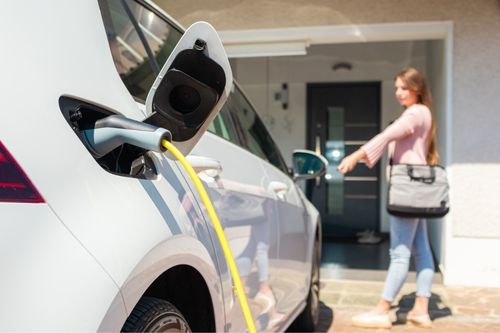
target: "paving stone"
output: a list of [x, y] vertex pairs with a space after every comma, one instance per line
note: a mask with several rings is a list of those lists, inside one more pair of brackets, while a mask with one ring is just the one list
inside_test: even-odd
[[[394, 319], [394, 325], [391, 330], [383, 329], [365, 329], [353, 327], [351, 323], [351, 316], [370, 310], [376, 304], [383, 286], [383, 282], [367, 281], [322, 280], [320, 297], [321, 303], [319, 332], [362, 332], [423, 332], [427, 331], [405, 323], [404, 319], [407, 311], [412, 307], [415, 299], [415, 283], [406, 283], [394, 304], [390, 314]], [[500, 288], [447, 287], [437, 283], [433, 288], [433, 293], [430, 300], [429, 312], [433, 321], [433, 328], [427, 332], [438, 333], [459, 333], [464, 332], [485, 333], [500, 332]]]
[[320, 299], [327, 304], [338, 304], [340, 300], [341, 296], [341, 293], [337, 292], [326, 292], [322, 291], [321, 293], [320, 291]]
[[343, 289], [347, 292], [362, 293], [367, 293], [371, 294], [380, 295], [382, 291], [383, 288], [384, 287], [377, 283], [365, 283], [367, 284], [359, 283], [352, 283], [350, 284], [346, 284]]
[[344, 294], [340, 301], [340, 305], [357, 305], [362, 304], [373, 305], [377, 304], [378, 301], [380, 297], [378, 294], [374, 295], [375, 294], [357, 294], [352, 293], [348, 294]]

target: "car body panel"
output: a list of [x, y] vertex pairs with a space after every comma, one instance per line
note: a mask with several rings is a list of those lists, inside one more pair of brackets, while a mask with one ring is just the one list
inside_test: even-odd
[[[2, 298], [0, 302], [0, 326], [2, 331], [38, 331], [42, 330], [61, 331], [96, 331], [104, 313], [113, 308], [114, 312], [124, 315], [126, 311], [123, 302], [117, 301], [112, 308], [113, 299], [119, 294], [119, 289], [103, 268], [60, 221], [47, 204], [35, 204], [1, 203], [0, 208], [2, 218], [0, 225], [0, 265], [2, 272], [0, 291]], [[22, 214], [18, 213], [22, 206]]]
[[[30, 70], [40, 75], [32, 79], [3, 108], [13, 111], [1, 118], [2, 140], [29, 175], [47, 201], [65, 224], [108, 271], [118, 285], [122, 285], [135, 265], [152, 247], [171, 235], [189, 232], [189, 226], [180, 223], [187, 213], [181, 209], [173, 210], [169, 207], [182, 207], [181, 200], [187, 189], [187, 184], [174, 180], [182, 179], [177, 168], [162, 155], [155, 155], [161, 174], [157, 181], [142, 180], [114, 175], [102, 169], [75, 135], [60, 113], [58, 102], [61, 95], [72, 95], [113, 110], [118, 110], [127, 117], [141, 119], [142, 115], [114, 69], [106, 39], [97, 3], [61, 1], [49, 14], [61, 20], [59, 24], [69, 28], [49, 31], [58, 42], [58, 47], [50, 48], [37, 63], [40, 68]], [[76, 49], [93, 50], [61, 55], [61, 50]], [[25, 63], [36, 50], [23, 50]], [[95, 22], [86, 23], [75, 21], [74, 17], [94, 19]], [[109, 239], [112, 239], [115, 252], [109, 250]], [[31, 91], [29, 100], [21, 93], [27, 90]], [[42, 25], [44, 10], [40, 10], [39, 20]], [[92, 23], [100, 28], [93, 29], [86, 28]], [[144, 241], [140, 242], [132, 241], [131, 235]], [[42, 139], [35, 141], [31, 138], [41, 134]], [[28, 133], [20, 139], [20, 133]], [[37, 161], [50, 161], [50, 163], [41, 163]], [[125, 228], [127, 233], [119, 232]]]
[[[196, 215], [183, 209], [182, 201], [188, 188], [176, 166], [163, 155], [155, 154], [160, 175], [156, 181], [142, 180], [112, 174], [102, 169], [92, 157], [60, 113], [59, 96], [73, 96], [135, 119], [143, 119], [144, 115], [126, 89], [116, 71], [111, 56], [97, 2], [65, 1], [55, 1], [49, 12], [46, 5], [37, 2], [28, 8], [18, 3], [11, 3], [11, 11], [28, 12], [33, 20], [28, 27], [39, 26], [45, 29], [20, 31], [19, 36], [30, 42], [10, 46], [7, 63], [21, 63], [27, 73], [37, 73], [28, 79], [19, 75], [18, 69], [13, 66], [4, 71], [6, 82], [23, 89], [9, 89], [9, 100], [2, 99], [2, 115], [0, 125], [1, 139], [17, 160], [62, 222], [100, 264], [118, 286], [123, 285], [133, 270], [151, 249], [175, 234], [185, 234], [203, 241], [207, 252], [213, 252], [211, 240], [202, 228], [194, 228]], [[2, 17], [4, 30], [15, 25], [13, 16]], [[215, 261], [211, 261], [211, 271], [216, 272]], [[34, 58], [40, 50], [44, 51], [38, 58]], [[80, 329], [77, 324], [73, 329]]]
[[[214, 312], [218, 314], [224, 313], [224, 302], [221, 283], [219, 277], [219, 272], [217, 268], [214, 264], [213, 258], [204, 245], [197, 239], [184, 235], [177, 235], [164, 240], [153, 248], [142, 258], [121, 287], [121, 292], [127, 313], [130, 313], [149, 286], [166, 271], [172, 268], [180, 265], [193, 267], [203, 278], [207, 285], [212, 301]], [[122, 323], [126, 320], [127, 316], [120, 318], [113, 312], [109, 312], [101, 323], [99, 331], [105, 332], [121, 330], [121, 326], [115, 323]], [[215, 317], [215, 323], [216, 331], [222, 331], [225, 324], [225, 315]]]
[[279, 222], [279, 272], [278, 276], [280, 281], [277, 284], [281, 287], [274, 292], [283, 294], [282, 300], [279, 304], [281, 310], [285, 313], [290, 313], [295, 307], [297, 303], [304, 299], [307, 295], [308, 289], [307, 280], [310, 275], [306, 269], [307, 255], [307, 241], [310, 237], [307, 223], [309, 223], [303, 203], [291, 178], [269, 163], [264, 162], [266, 171], [270, 179], [286, 185], [286, 190], [280, 190], [277, 194], [277, 199], [274, 203], [277, 211], [277, 219]]
[[[273, 195], [266, 189], [269, 181], [264, 171], [261, 161], [247, 151], [213, 134], [207, 133], [202, 138], [191, 154], [212, 158], [220, 162], [223, 171], [216, 177], [211, 179], [207, 174], [203, 175], [208, 193], [212, 200], [217, 211], [241, 276], [246, 288], [251, 310], [254, 318], [258, 318], [261, 310], [258, 304], [252, 300], [259, 287], [259, 274], [273, 281], [277, 273], [278, 254], [277, 241], [278, 226], [273, 205]], [[231, 284], [226, 275], [225, 291], [226, 299], [226, 313], [231, 330], [240, 331], [245, 330], [245, 323], [241, 319], [241, 309], [231, 290]], [[222, 259], [219, 262], [221, 273], [228, 270], [221, 248], [217, 244], [218, 257]], [[212, 236], [217, 239], [215, 232], [212, 228]], [[268, 271], [259, 273], [259, 268]], [[243, 172], [241, 165], [246, 166]], [[258, 258], [257, 253], [263, 254]]]

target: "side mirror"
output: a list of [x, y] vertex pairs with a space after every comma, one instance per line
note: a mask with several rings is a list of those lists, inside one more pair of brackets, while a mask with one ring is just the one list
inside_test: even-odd
[[292, 159], [293, 161], [294, 176], [293, 178], [295, 181], [303, 179], [313, 179], [320, 176], [324, 175], [328, 166], [328, 161], [323, 156], [319, 155], [312, 151], [308, 150], [294, 150]]
[[230, 92], [232, 81], [232, 74], [229, 62], [220, 38], [213, 27], [205, 22], [196, 22], [188, 28], [170, 55], [149, 91], [146, 101], [146, 111], [148, 116], [143, 122], [167, 129], [172, 133], [172, 141], [185, 156], [190, 152], [224, 104]]

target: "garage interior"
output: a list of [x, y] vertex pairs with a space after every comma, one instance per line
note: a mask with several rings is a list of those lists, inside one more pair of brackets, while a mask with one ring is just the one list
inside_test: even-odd
[[[251, 53], [245, 53], [245, 47], [228, 50], [234, 75], [251, 100], [282, 151], [285, 159], [290, 165], [293, 150], [305, 148], [318, 151], [318, 144], [307, 135], [315, 129], [309, 118], [311, 99], [309, 86], [314, 85], [342, 85], [372, 83], [379, 84], [379, 105], [375, 105], [365, 113], [378, 113], [372, 119], [378, 118], [376, 132], [382, 130], [392, 121], [397, 118], [402, 110], [394, 97], [394, 75], [405, 67], [412, 66], [421, 70], [427, 75], [433, 96], [434, 114], [438, 127], [438, 138], [441, 155], [441, 164], [446, 165], [446, 159], [447, 85], [447, 39], [419, 39], [415, 40], [385, 41], [314, 44], [302, 49], [289, 45], [282, 50], [282, 54], [275, 50], [271, 54], [268, 47], [262, 48], [260, 55], [254, 48]], [[364, 211], [371, 200], [377, 202], [377, 211], [369, 224], [353, 220], [344, 228], [335, 225], [335, 215], [329, 214], [327, 219], [323, 218], [323, 244], [322, 261], [323, 277], [355, 279], [383, 280], [389, 263], [389, 217], [385, 210], [387, 158], [382, 158], [373, 180], [377, 179], [376, 191], [371, 191], [370, 195], [357, 193], [358, 198], [365, 198], [354, 204], [360, 211]], [[355, 141], [333, 135], [342, 149], [336, 151], [328, 150], [327, 139], [321, 141], [320, 151], [329, 159], [330, 167], [324, 180], [329, 188], [319, 200], [324, 200], [323, 207], [318, 207], [324, 217], [328, 208], [338, 214], [343, 214], [349, 198], [356, 197], [355, 193], [349, 193], [349, 182], [335, 171], [336, 165], [349, 150], [356, 149], [374, 135], [372, 130], [367, 130]], [[438, 268], [441, 258], [442, 224], [430, 222], [429, 229], [431, 242]], [[303, 184], [303, 188], [310, 197], [312, 185]], [[340, 125], [330, 124], [330, 130], [334, 131]], [[346, 123], [339, 136], [346, 135]], [[367, 237], [366, 230], [372, 231], [372, 235]], [[349, 144], [355, 144], [350, 149]]]

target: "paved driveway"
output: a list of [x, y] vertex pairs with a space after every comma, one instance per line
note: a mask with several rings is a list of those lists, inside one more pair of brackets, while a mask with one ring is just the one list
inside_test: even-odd
[[[324, 332], [419, 332], [427, 331], [405, 323], [404, 318], [414, 302], [415, 294], [415, 283], [409, 283], [405, 284], [401, 293], [391, 312], [393, 316], [394, 324], [391, 330], [380, 329], [378, 330], [357, 328], [350, 325], [350, 318], [354, 315], [371, 309], [377, 302], [383, 286], [383, 282], [322, 279], [321, 287], [321, 310], [319, 331]], [[445, 287], [441, 284], [434, 284], [430, 305], [430, 313], [433, 320], [433, 328], [428, 332], [500, 332], [500, 288]]]

